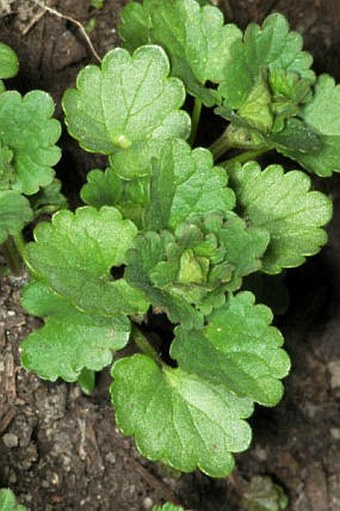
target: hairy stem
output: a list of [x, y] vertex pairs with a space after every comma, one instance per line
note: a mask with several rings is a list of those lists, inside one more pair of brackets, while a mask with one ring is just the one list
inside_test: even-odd
[[133, 324], [132, 327], [131, 336], [133, 340], [142, 353], [150, 357], [160, 366], [164, 365], [163, 364], [161, 359], [154, 348], [151, 345], [147, 339], [141, 331], [137, 326]]
[[217, 160], [226, 152], [231, 148], [229, 138], [228, 129], [225, 129], [221, 136], [214, 141], [209, 148], [209, 149], [213, 155], [215, 161]]
[[246, 151], [234, 157], [219, 163], [218, 165], [223, 167], [227, 167], [232, 164], [235, 163], [240, 163], [242, 164], [255, 159], [265, 153], [269, 151], [271, 148], [268, 147], [264, 148]]
[[22, 234], [14, 236], [9, 236], [2, 246], [5, 259], [7, 265], [14, 276], [18, 276], [22, 275], [23, 270], [24, 252], [25, 243]]
[[189, 143], [192, 147], [195, 141], [199, 123], [202, 107], [202, 101], [198, 98], [196, 96], [195, 100], [192, 115], [192, 122], [191, 133], [189, 139]]

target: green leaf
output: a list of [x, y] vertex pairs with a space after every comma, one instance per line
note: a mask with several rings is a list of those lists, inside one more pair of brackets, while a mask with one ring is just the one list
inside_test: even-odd
[[311, 181], [302, 171], [291, 171], [285, 174], [280, 165], [271, 165], [262, 171], [259, 165], [255, 162], [249, 162], [243, 166], [237, 165], [228, 170], [231, 183], [235, 191], [243, 217], [252, 225], [263, 228], [270, 233], [270, 242], [267, 250], [263, 258], [263, 267], [265, 271], [272, 274], [281, 272], [283, 268], [295, 267], [300, 265], [305, 261], [305, 257], [316, 254], [327, 241], [327, 236], [322, 227], [331, 219], [332, 209], [330, 200], [323, 194], [317, 191], [310, 191]]
[[150, 275], [155, 266], [164, 256], [164, 242], [159, 234], [151, 231], [137, 238], [133, 249], [128, 252], [127, 257], [128, 266], [125, 272], [125, 278], [136, 290], [140, 289], [146, 294], [155, 309], [166, 312], [173, 323], [182, 323], [186, 328], [200, 327], [203, 323], [203, 315], [194, 309], [188, 301], [180, 294], [173, 289], [164, 290], [156, 287], [152, 281]]
[[19, 65], [18, 59], [16, 53], [9, 46], [4, 43], [0, 42], [0, 79], [10, 78], [16, 75], [18, 71]]
[[95, 207], [98, 209], [105, 205], [110, 206], [114, 206], [122, 212], [123, 217], [132, 220], [138, 227], [142, 227], [144, 211], [149, 201], [149, 178], [140, 178], [127, 181], [120, 178], [113, 169], [107, 168], [105, 172], [98, 169], [94, 169], [87, 174], [87, 183], [82, 187], [80, 195], [82, 199], [85, 203]]
[[0, 492], [0, 511], [27, 511], [27, 508], [16, 503], [16, 499], [14, 493], [9, 489], [1, 489]]
[[68, 129], [84, 149], [109, 155], [112, 167], [124, 178], [129, 179], [150, 173], [150, 157], [158, 154], [160, 143], [171, 136], [186, 138], [190, 132], [190, 120], [188, 114], [180, 109], [185, 99], [185, 90], [183, 84], [177, 79], [168, 77], [170, 69], [169, 62], [164, 50], [155, 46], [144, 46], [135, 51], [132, 57], [125, 49], [117, 48], [111, 51], [104, 57], [101, 67], [88, 66], [80, 72], [77, 81], [77, 88], [66, 91], [63, 101]]
[[41, 188], [37, 194], [30, 196], [30, 203], [33, 210], [36, 216], [48, 213], [53, 213], [61, 209], [65, 209], [68, 207], [68, 203], [66, 197], [62, 194], [61, 189], [61, 183], [58, 179], [54, 179], [51, 184], [45, 187]]
[[231, 472], [234, 464], [232, 453], [242, 451], [249, 445], [251, 434], [249, 426], [244, 420], [252, 414], [254, 401], [271, 406], [277, 403], [282, 395], [282, 385], [278, 380], [286, 375], [289, 369], [289, 358], [281, 348], [283, 339], [278, 330], [270, 325], [272, 315], [269, 309], [262, 305], [254, 305], [254, 296], [246, 291], [230, 297], [226, 304], [212, 313], [203, 329], [187, 331], [180, 327], [175, 329], [175, 339], [170, 353], [179, 366], [175, 369], [165, 366], [160, 367], [150, 358], [142, 354], [122, 359], [114, 363], [112, 373], [114, 380], [111, 387], [112, 402], [116, 409], [116, 422], [126, 435], [135, 435], [138, 448], [150, 460], [160, 460], [184, 472], [192, 471], [197, 467], [210, 476], [221, 477]]
[[92, 371], [99, 371], [112, 362], [112, 351], [122, 349], [128, 342], [130, 331], [130, 320], [125, 316], [104, 316], [97, 314], [93, 314], [79, 310], [65, 297], [56, 293], [45, 284], [41, 282], [33, 282], [24, 289], [22, 300], [22, 305], [30, 314], [44, 318], [45, 325], [28, 336], [21, 344], [21, 359], [24, 367], [35, 372], [39, 377], [53, 381], [60, 377], [67, 381], [76, 381], [83, 373], [85, 369]]
[[281, 348], [284, 339], [277, 328], [269, 326], [273, 318], [270, 309], [263, 305], [254, 305], [255, 299], [253, 294], [249, 292], [241, 292], [235, 296], [231, 295], [223, 306], [215, 310], [207, 319], [208, 324], [203, 330], [187, 331], [180, 327], [176, 328], [175, 340], [171, 347], [171, 355], [187, 373], [196, 374], [208, 381], [215, 384], [223, 384], [239, 396], [246, 396], [260, 404], [268, 406], [275, 406], [282, 397], [283, 387], [279, 380], [287, 375], [290, 365], [288, 356]]
[[169, 226], [174, 229], [179, 224], [183, 222], [193, 215], [215, 212], [223, 212], [233, 209], [235, 202], [234, 193], [227, 185], [227, 178], [224, 170], [218, 167], [214, 167], [213, 159], [210, 152], [202, 148], [191, 149], [189, 145], [183, 140], [175, 139], [164, 144], [159, 159], [153, 164], [153, 169], [151, 189], [150, 206], [146, 214], [146, 227], [151, 230], [165, 229]]
[[262, 26], [253, 23], [248, 26], [244, 34], [243, 40], [240, 39], [233, 44], [230, 50], [230, 58], [224, 69], [224, 80], [221, 86], [220, 90], [228, 105], [233, 108], [239, 108], [247, 99], [261, 75], [266, 77], [265, 71], [269, 72], [283, 69], [287, 73], [293, 73], [312, 84], [316, 76], [310, 69], [312, 58], [308, 53], [301, 50], [303, 42], [300, 34], [290, 31], [288, 23], [284, 16], [280, 14], [272, 14], [266, 18]]
[[[294, 131], [286, 144], [279, 140], [278, 150], [287, 156], [297, 161], [306, 169], [324, 177], [329, 176], [334, 172], [340, 172], [340, 85], [336, 85], [334, 79], [327, 75], [321, 75], [316, 84], [313, 98], [306, 104], [299, 114], [304, 123], [304, 130], [311, 134], [307, 142], [303, 141], [294, 147]], [[312, 139], [312, 144], [308, 143]]]
[[96, 372], [92, 370], [85, 368], [83, 368], [80, 374], [77, 379], [77, 382], [83, 393], [87, 395], [91, 395], [93, 392], [95, 388], [96, 384]]
[[14, 176], [14, 169], [12, 163], [13, 156], [13, 152], [7, 147], [2, 145], [1, 140], [0, 141], [0, 191], [1, 189], [5, 190], [9, 188]]
[[230, 57], [224, 68], [224, 79], [221, 83], [218, 90], [223, 99], [223, 107], [215, 111], [232, 122], [238, 117], [249, 124], [249, 128], [254, 128], [265, 134], [278, 132], [283, 129], [285, 119], [298, 114], [301, 105], [308, 100], [311, 86], [315, 80], [315, 74], [310, 68], [313, 58], [306, 52], [302, 51], [302, 37], [297, 33], [289, 30], [288, 21], [280, 14], [272, 14], [266, 18], [261, 27], [253, 23], [248, 26], [242, 39], [237, 40], [230, 48]]
[[114, 363], [112, 374], [114, 381], [111, 387], [112, 402], [116, 409], [116, 421], [120, 429], [127, 435], [135, 435], [137, 445], [142, 454], [152, 460], [160, 460], [183, 472], [191, 472], [197, 467], [209, 475], [215, 477], [223, 477], [232, 471], [234, 464], [232, 453], [246, 449], [250, 442], [251, 433], [248, 424], [243, 420], [251, 415], [253, 408], [251, 399], [236, 396], [224, 385], [214, 384], [195, 374], [190, 374], [180, 369], [172, 369], [167, 367], [159, 368], [153, 360], [144, 355], [136, 355], [121, 359]]
[[225, 24], [221, 10], [211, 5], [200, 6], [195, 0], [175, 0], [171, 2], [165, 2], [161, 0], [144, 0], [142, 5], [132, 2], [122, 9], [119, 32], [124, 44], [129, 50], [133, 50], [142, 44], [153, 43], [161, 45], [169, 55], [172, 67], [172, 74], [183, 80], [188, 91], [195, 96], [200, 97], [209, 107], [217, 103], [216, 91], [203, 86], [208, 81], [218, 83], [223, 79], [225, 64], [229, 61], [231, 45], [242, 37], [241, 31], [233, 24]]
[[4, 242], [7, 239], [8, 235], [15, 235], [21, 232], [24, 226], [33, 219], [33, 214], [27, 199], [14, 190], [0, 190], [0, 244]]
[[127, 220], [123, 220], [119, 211], [111, 207], [103, 207], [99, 212], [91, 207], [78, 208], [74, 214], [68, 211], [61, 211], [54, 215], [51, 223], [40, 223], [34, 231], [35, 242], [28, 245], [26, 251], [26, 260], [36, 278], [43, 281], [53, 290], [71, 301], [75, 306], [92, 313], [107, 314], [123, 313], [128, 314], [143, 312], [147, 309], [148, 305], [142, 292], [132, 288], [123, 278], [115, 280], [111, 277], [110, 270], [114, 267], [118, 267], [125, 263], [126, 252], [132, 245], [137, 229], [133, 223]]
[[0, 138], [1, 144], [8, 147], [13, 153], [13, 164], [15, 171], [12, 187], [18, 191], [30, 195], [36, 193], [40, 187], [49, 185], [53, 181], [54, 173], [51, 167], [57, 163], [60, 157], [60, 149], [55, 145], [61, 133], [60, 123], [55, 119], [51, 119], [54, 109], [53, 99], [47, 93], [40, 91], [31, 91], [22, 98], [17, 91], [6, 91], [0, 95], [0, 123], [1, 127]]
[[182, 507], [178, 506], [168, 503], [167, 503], [162, 506], [157, 506], [153, 508], [153, 511], [185, 511]]

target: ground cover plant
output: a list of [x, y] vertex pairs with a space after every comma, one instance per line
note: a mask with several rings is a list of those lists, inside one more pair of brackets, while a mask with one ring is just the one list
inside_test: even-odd
[[[120, 31], [125, 49], [115, 49], [108, 53], [100, 66], [89, 66], [80, 73], [76, 88], [67, 92], [63, 101], [68, 129], [85, 150], [108, 155], [109, 168], [90, 172], [81, 193], [85, 207], [57, 213], [50, 222], [37, 225], [34, 242], [25, 247], [24, 256], [33, 278], [23, 293], [23, 305], [30, 313], [44, 318], [46, 325], [22, 342], [22, 363], [43, 378], [85, 382], [112, 361], [112, 352], [124, 348], [130, 339], [141, 352], [113, 362], [111, 394], [118, 424], [126, 434], [134, 434], [140, 451], [151, 459], [159, 459], [185, 472], [198, 468], [215, 477], [232, 472], [233, 454], [248, 447], [251, 435], [246, 419], [252, 414], [254, 402], [274, 406], [283, 394], [281, 380], [289, 371], [289, 359], [281, 347], [283, 340], [278, 330], [270, 324], [273, 316], [267, 306], [255, 304], [255, 294], [243, 288], [243, 277], [259, 272], [274, 275], [303, 263], [306, 256], [315, 254], [327, 240], [323, 227], [332, 215], [328, 198], [310, 189], [310, 178], [302, 171], [285, 172], [279, 164], [262, 169], [253, 159], [256, 155], [274, 149], [292, 158], [311, 172], [326, 176], [337, 169], [338, 130], [335, 105], [338, 101], [338, 90], [330, 76], [315, 77], [311, 69], [311, 57], [303, 51], [300, 35], [289, 31], [285, 17], [273, 14], [261, 26], [251, 25], [244, 34], [234, 25], [224, 24], [221, 12], [211, 5], [201, 6], [193, 0], [170, 2], [150, 1], [143, 4], [130, 3], [123, 12]], [[213, 109], [216, 115], [226, 120], [226, 130], [209, 149], [194, 146], [202, 105]], [[170, 351], [166, 350], [169, 340], [155, 346], [151, 341], [150, 326], [155, 315], [164, 314], [173, 326]], [[185, 93], [195, 98], [192, 119], [184, 109]], [[225, 160], [224, 153], [234, 148], [246, 150]]]
[[60, 183], [54, 179], [54, 172], [52, 168], [58, 161], [60, 157], [60, 150], [55, 144], [59, 138], [61, 130], [60, 123], [55, 119], [51, 119], [54, 109], [54, 104], [52, 99], [47, 93], [37, 90], [30, 92], [23, 97], [16, 91], [6, 89], [3, 79], [13, 78], [18, 70], [18, 60], [16, 54], [8, 45], [0, 43], [0, 124], [1, 128], [0, 137], [0, 244], [4, 244], [3, 248], [9, 268], [14, 273], [21, 273], [21, 261], [19, 255], [23, 248], [22, 230], [26, 225], [45, 212], [52, 212], [66, 205], [66, 201], [60, 192]]

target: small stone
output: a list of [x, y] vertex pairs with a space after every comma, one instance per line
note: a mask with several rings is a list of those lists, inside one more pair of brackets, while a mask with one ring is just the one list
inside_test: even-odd
[[116, 462], [116, 457], [114, 453], [112, 452], [110, 452], [105, 455], [105, 461], [111, 464], [115, 464]]
[[328, 369], [330, 373], [331, 377], [331, 387], [334, 388], [339, 388], [340, 386], [340, 360], [336, 360], [328, 363]]
[[330, 430], [332, 437], [336, 440], [340, 440], [340, 428], [334, 428], [336, 427], [330, 429]]
[[152, 509], [154, 504], [152, 499], [149, 497], [145, 497], [143, 501], [143, 509], [146, 509], [144, 510], [148, 511]]
[[19, 440], [17, 436], [11, 433], [7, 433], [3, 435], [2, 440], [6, 447], [10, 448], [14, 448], [18, 446], [19, 442]]

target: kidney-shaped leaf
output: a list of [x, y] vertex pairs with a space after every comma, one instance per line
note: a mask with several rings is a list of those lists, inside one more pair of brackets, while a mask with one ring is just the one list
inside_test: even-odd
[[71, 302], [48, 288], [46, 284], [39, 282], [33, 282], [24, 289], [22, 300], [22, 305], [31, 314], [45, 318], [45, 325], [28, 336], [21, 345], [21, 352], [23, 367], [33, 371], [42, 378], [54, 381], [59, 377], [67, 381], [76, 381], [83, 368], [98, 371], [110, 364], [112, 360], [112, 351], [122, 349], [128, 341], [130, 330], [130, 320], [125, 316], [102, 316], [81, 311], [74, 307]]
[[252, 225], [263, 228], [270, 233], [270, 242], [268, 248], [263, 257], [263, 269], [269, 273], [279, 273], [284, 268], [300, 266], [304, 261], [306, 256], [315, 255], [327, 240], [327, 235], [322, 228], [331, 218], [332, 208], [330, 200], [323, 194], [317, 191], [310, 191], [311, 182], [309, 177], [304, 173], [299, 171], [291, 171], [285, 174], [281, 165], [271, 165], [262, 171], [259, 165], [255, 162], [249, 162], [243, 166], [238, 165], [228, 169], [229, 176], [244, 216]]
[[251, 436], [250, 426], [243, 420], [252, 414], [254, 401], [271, 406], [277, 403], [282, 394], [282, 385], [278, 380], [285, 376], [289, 369], [289, 358], [281, 348], [283, 340], [278, 330], [270, 325], [272, 318], [270, 310], [262, 305], [254, 305], [254, 296], [247, 291], [230, 297], [228, 301], [207, 318], [208, 323], [203, 329], [187, 331], [178, 326], [170, 354], [178, 363], [178, 368], [160, 367], [146, 355], [137, 355], [117, 361], [113, 367], [112, 373], [114, 380], [111, 387], [112, 400], [116, 410], [117, 423], [124, 433], [135, 436], [139, 448], [143, 455], [153, 460], [160, 460], [184, 472], [191, 471], [198, 467], [211, 476], [219, 477], [230, 473], [233, 467], [232, 453], [245, 449], [249, 444]]
[[54, 215], [51, 223], [39, 224], [34, 233], [36, 241], [27, 245], [26, 259], [36, 278], [45, 282], [50, 288], [70, 300], [76, 306], [84, 310], [104, 314], [144, 312], [148, 305], [142, 292], [134, 289], [123, 279], [114, 280], [109, 272], [114, 267], [120, 267], [125, 261], [125, 253], [132, 245], [137, 229], [133, 223], [128, 220], [123, 220], [119, 211], [112, 207], [104, 207], [99, 211], [92, 207], [78, 208], [74, 214], [68, 211], [61, 211]]
[[45, 92], [36, 90], [28, 93], [23, 98], [17, 91], [6, 91], [0, 95], [0, 142], [14, 153], [12, 163], [15, 170], [15, 174], [12, 187], [17, 190], [28, 195], [36, 193], [40, 187], [49, 185], [53, 181], [54, 173], [51, 167], [57, 163], [60, 157], [60, 150], [55, 144], [60, 136], [61, 131], [60, 124], [56, 119], [51, 119], [54, 109], [53, 99]]
[[[143, 153], [148, 154], [149, 149], [144, 146], [165, 139], [170, 136], [187, 137], [190, 131], [190, 120], [186, 112], [180, 110], [185, 98], [185, 90], [181, 81], [176, 78], [169, 78], [170, 66], [164, 50], [156, 46], [144, 46], [135, 51], [132, 57], [125, 49], [117, 48], [109, 52], [103, 60], [101, 67], [88, 66], [78, 75], [77, 88], [66, 91], [63, 101], [67, 124], [70, 132], [80, 143], [84, 149], [110, 155], [113, 163], [120, 168], [121, 173], [127, 173], [127, 177], [133, 177], [130, 172], [124, 168], [124, 161], [130, 153], [134, 159], [140, 158]], [[146, 171], [135, 169], [136, 173]]]
[[112, 373], [114, 381], [111, 387], [112, 400], [116, 410], [116, 420], [118, 425], [126, 435], [135, 434], [137, 445], [143, 455], [152, 460], [160, 460], [183, 472], [191, 472], [197, 467], [211, 476], [220, 477], [232, 472], [234, 464], [232, 453], [246, 449], [250, 443], [251, 433], [248, 424], [244, 421], [253, 411], [252, 401], [245, 397], [239, 397], [222, 385], [215, 384], [197, 375], [188, 373], [180, 369], [159, 368], [153, 360], [143, 354], [121, 359], [114, 364]]

